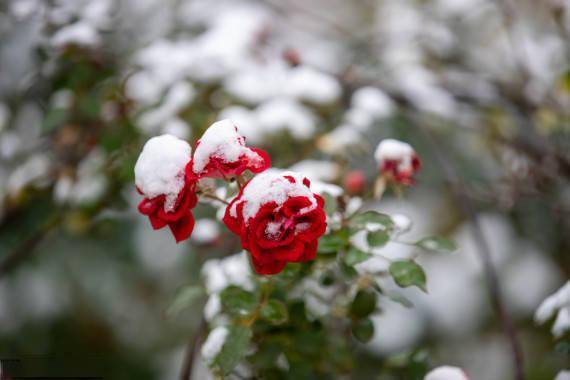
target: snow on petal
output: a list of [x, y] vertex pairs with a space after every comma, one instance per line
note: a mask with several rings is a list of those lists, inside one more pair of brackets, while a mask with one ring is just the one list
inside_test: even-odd
[[262, 166], [263, 157], [253, 150], [245, 146], [245, 139], [238, 133], [238, 129], [231, 120], [225, 119], [212, 124], [203, 135], [196, 148], [194, 156], [193, 169], [195, 173], [199, 175], [203, 173], [212, 159], [215, 158], [223, 163], [228, 164], [236, 162], [244, 157], [256, 166]]

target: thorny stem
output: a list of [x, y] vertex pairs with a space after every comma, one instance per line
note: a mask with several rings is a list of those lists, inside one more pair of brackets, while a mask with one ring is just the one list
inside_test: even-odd
[[525, 380], [523, 353], [520, 342], [517, 336], [513, 321], [506, 308], [502, 296], [499, 278], [493, 264], [491, 257], [491, 252], [478, 220], [477, 213], [472, 203], [470, 198], [466, 195], [465, 188], [452, 161], [445, 156], [445, 150], [437, 146], [431, 133], [424, 127], [420, 125], [419, 129], [424, 135], [436, 157], [437, 161], [441, 167], [448, 183], [450, 186], [457, 201], [460, 205], [465, 215], [470, 221], [471, 231], [478, 249], [477, 253], [483, 264], [488, 292], [493, 306], [502, 326], [503, 331], [510, 345], [514, 370], [514, 380]]

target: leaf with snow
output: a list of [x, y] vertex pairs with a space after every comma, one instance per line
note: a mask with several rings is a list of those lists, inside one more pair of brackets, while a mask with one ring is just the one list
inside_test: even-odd
[[439, 252], [450, 253], [457, 250], [457, 246], [455, 242], [451, 240], [442, 237], [434, 236], [428, 236], [430, 237], [425, 237], [416, 242], [415, 245], [426, 250], [435, 252]]
[[404, 287], [416, 286], [427, 293], [426, 282], [427, 281], [425, 273], [422, 267], [413, 261], [403, 260], [399, 261], [396, 261], [391, 264], [389, 268], [389, 272], [399, 286]]
[[216, 357], [214, 363], [221, 371], [222, 375], [228, 375], [246, 355], [252, 336], [252, 331], [247, 327], [239, 325], [235, 325], [230, 327], [224, 343], [219, 353]]

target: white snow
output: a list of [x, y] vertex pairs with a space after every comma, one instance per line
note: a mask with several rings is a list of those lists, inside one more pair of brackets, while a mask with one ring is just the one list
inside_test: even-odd
[[465, 373], [461, 368], [449, 366], [441, 366], [431, 371], [425, 376], [424, 380], [469, 380]]
[[101, 39], [97, 31], [93, 26], [86, 22], [79, 21], [75, 23], [62, 28], [55, 33], [51, 39], [51, 43], [53, 46], [61, 48], [67, 45], [89, 46], [88, 47], [99, 45], [101, 43]]
[[139, 126], [146, 132], [150, 132], [158, 130], [164, 124], [173, 118], [183, 109], [193, 101], [195, 94], [195, 90], [191, 83], [180, 81], [171, 87], [165, 96], [163, 101], [159, 106], [144, 113], [140, 118], [138, 122]]
[[255, 112], [241, 106], [231, 106], [222, 110], [218, 116], [218, 120], [230, 119], [237, 125], [239, 125], [239, 132], [245, 137], [247, 142], [251, 144], [259, 144], [263, 139], [262, 131], [256, 116]]
[[328, 181], [333, 181], [338, 178], [340, 171], [339, 165], [335, 163], [330, 161], [321, 160], [317, 160], [307, 159], [299, 162], [290, 167], [289, 170], [302, 174], [307, 177], [311, 180]]
[[231, 285], [239, 286], [245, 289], [250, 289], [252, 285], [250, 277], [251, 271], [246, 255], [242, 253], [238, 253], [223, 259], [211, 259], [205, 262], [201, 271], [208, 294], [212, 294], [219, 293], [227, 287]]
[[282, 97], [271, 100], [260, 105], [256, 110], [259, 123], [266, 132], [270, 134], [284, 130], [288, 130], [292, 136], [298, 139], [307, 139], [314, 135], [315, 131], [315, 118], [311, 111], [295, 100], [291, 98]]
[[227, 336], [229, 332], [228, 328], [224, 326], [220, 326], [213, 329], [209, 334], [206, 340], [203, 344], [201, 349], [201, 353], [204, 359], [208, 362], [212, 362], [215, 358], [220, 352], [226, 340]]
[[382, 91], [374, 87], [367, 86], [357, 89], [352, 96], [351, 103], [352, 107], [366, 112], [374, 118], [381, 118], [390, 116], [394, 110], [394, 105], [390, 98]]
[[570, 330], [570, 280], [564, 285], [558, 291], [545, 299], [538, 308], [535, 314], [535, 319], [537, 323], [542, 324], [557, 314], [554, 324], [551, 331], [555, 337], [561, 337], [565, 332]]
[[[236, 217], [236, 208], [238, 204], [244, 203], [243, 212], [243, 216], [246, 223], [255, 216], [261, 207], [267, 203], [274, 202], [279, 206], [283, 205], [289, 198], [297, 196], [307, 197], [311, 201], [311, 205], [302, 210], [302, 214], [316, 208], [317, 202], [312, 191], [302, 183], [303, 177], [297, 173], [286, 171], [284, 172], [268, 170], [253, 178], [244, 189], [241, 199], [233, 204], [229, 214]], [[296, 179], [296, 183], [292, 183], [284, 176], [290, 176]]]
[[154, 137], [147, 141], [135, 165], [135, 179], [136, 185], [143, 194], [150, 199], [161, 195], [165, 195], [166, 199], [164, 207], [166, 211], [172, 211], [179, 193], [184, 186], [185, 171], [184, 170], [191, 158], [192, 149], [188, 143], [171, 135], [166, 134], [160, 136]]
[[287, 93], [292, 96], [302, 100], [317, 104], [328, 104], [337, 100], [341, 94], [341, 87], [337, 79], [330, 75], [307, 66], [300, 66], [290, 70], [287, 80]]
[[248, 160], [260, 162], [263, 158], [251, 149], [245, 146], [245, 140], [238, 132], [237, 128], [231, 120], [226, 119], [214, 123], [205, 131], [195, 152], [194, 156], [193, 169], [196, 174], [201, 174], [208, 164], [211, 158], [215, 157], [226, 163], [232, 163], [237, 161], [244, 155]]
[[411, 229], [412, 225], [412, 221], [407, 215], [401, 214], [393, 214], [392, 216], [391, 214], [392, 221], [393, 221], [396, 228], [397, 233], [403, 233], [407, 232]]
[[374, 156], [379, 165], [382, 166], [385, 161], [390, 160], [398, 161], [398, 169], [402, 171], [412, 171], [412, 160], [415, 154], [415, 152], [411, 145], [401, 141], [393, 139], [385, 139], [380, 142], [375, 151]]
[[196, 221], [191, 238], [195, 242], [201, 244], [207, 244], [211, 243], [217, 239], [220, 234], [219, 224], [211, 219], [203, 218]]
[[222, 308], [221, 305], [221, 299], [219, 293], [215, 293], [210, 295], [204, 307], [204, 318], [209, 322], [213, 321], [216, 316], [220, 313]]
[[188, 140], [191, 136], [191, 127], [183, 120], [177, 117], [174, 117], [165, 122], [162, 128], [163, 133], [172, 135], [184, 140]]
[[338, 127], [329, 133], [322, 136], [317, 142], [318, 148], [324, 152], [333, 155], [337, 155], [346, 152], [346, 149], [363, 144], [365, 140], [363, 137], [352, 125], [345, 124]]

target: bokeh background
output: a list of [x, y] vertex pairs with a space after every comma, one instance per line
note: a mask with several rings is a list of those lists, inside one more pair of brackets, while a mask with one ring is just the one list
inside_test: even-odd
[[[359, 346], [356, 379], [380, 378], [383, 368], [397, 367], [405, 355], [429, 356], [432, 363], [463, 366], [474, 379], [494, 380], [512, 378], [511, 350], [491, 301], [473, 224], [476, 219], [496, 270], [503, 302], [521, 341], [528, 379], [551, 379], [569, 364], [568, 340], [555, 341], [547, 326], [536, 326], [532, 316], [543, 299], [561, 287], [570, 276], [570, 3], [565, 0], [284, 0], [3, 0], [0, 4], [0, 362], [21, 376], [99, 376], [110, 379], [177, 379], [186, 345], [196, 328], [205, 299], [176, 316], [166, 312], [178, 287], [200, 282], [200, 267], [205, 260], [238, 252], [238, 241], [221, 225], [214, 209], [205, 204], [196, 207], [197, 227], [190, 241], [176, 245], [167, 230], [152, 231], [147, 219], [135, 212], [140, 198], [134, 189], [133, 166], [143, 144], [151, 136], [168, 132], [193, 143], [213, 121], [231, 117], [250, 144], [268, 150], [276, 167], [296, 169], [317, 180], [342, 187], [349, 172], [362, 170], [370, 188], [378, 172], [372, 154], [380, 139], [391, 137], [413, 144], [424, 163], [416, 185], [400, 195], [390, 192], [369, 208], [407, 215], [414, 222], [410, 237], [436, 233], [453, 237], [461, 249], [455, 254], [421, 258], [428, 276], [428, 294], [406, 291], [415, 306], [409, 309], [393, 303], [383, 305], [383, 312], [374, 318], [376, 333], [371, 343]], [[381, 253], [395, 258], [413, 254], [407, 246], [389, 245]]]

